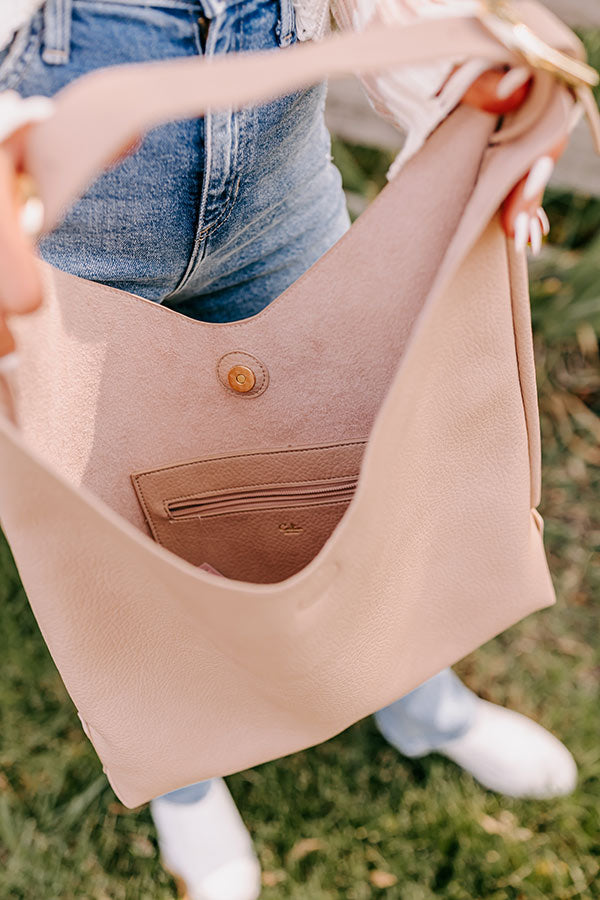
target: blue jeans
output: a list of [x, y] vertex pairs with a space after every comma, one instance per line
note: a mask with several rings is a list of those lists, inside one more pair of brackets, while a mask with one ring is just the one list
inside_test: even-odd
[[[40, 253], [49, 263], [81, 277], [102, 282], [170, 307], [187, 316], [208, 321], [230, 321], [254, 315], [279, 295], [339, 239], [350, 225], [340, 176], [330, 157], [330, 138], [324, 122], [325, 83], [254, 108], [207, 115], [205, 119], [176, 122], [156, 129], [145, 137], [137, 152], [97, 180], [54, 233], [43, 240]], [[295, 41], [293, 0], [122, 0], [58, 0], [49, 0], [0, 56], [0, 90], [14, 88], [24, 95], [53, 94], [73, 79], [93, 69], [116, 64], [286, 46]], [[475, 698], [449, 669], [405, 697], [375, 715], [381, 731], [408, 756], [425, 754], [470, 728]], [[204, 795], [211, 782], [202, 782], [165, 795], [176, 802], [192, 802]]]

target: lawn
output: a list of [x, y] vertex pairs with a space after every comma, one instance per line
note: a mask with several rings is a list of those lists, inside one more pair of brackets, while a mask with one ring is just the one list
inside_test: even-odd
[[[256, 841], [264, 872], [264, 900], [370, 900], [474, 900], [557, 900], [600, 898], [600, 744], [599, 739], [600, 648], [597, 637], [600, 594], [600, 371], [598, 339], [600, 332], [600, 202], [553, 192], [547, 205], [553, 222], [552, 243], [532, 269], [533, 305], [543, 434], [546, 541], [559, 599], [556, 608], [533, 616], [464, 660], [457, 669], [480, 695], [527, 713], [559, 735], [573, 751], [580, 768], [579, 786], [574, 796], [550, 802], [517, 802], [481, 790], [472, 779], [438, 756], [408, 762], [387, 745], [367, 719], [322, 746], [227, 779]], [[5, 544], [0, 544], [0, 900], [72, 900], [164, 900], [175, 896], [174, 884], [160, 867], [152, 824], [147, 807], [130, 812], [117, 801], [86, 738], [33, 619]], [[370, 196], [381, 186], [387, 162], [385, 154], [336, 143], [334, 153], [351, 191]], [[600, 35], [589, 34], [591, 45], [600, 46]]]

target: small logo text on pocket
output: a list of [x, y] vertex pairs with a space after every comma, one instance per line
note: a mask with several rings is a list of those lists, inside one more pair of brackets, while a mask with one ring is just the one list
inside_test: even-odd
[[279, 530], [288, 535], [293, 535], [302, 533], [304, 529], [296, 524], [289, 522], [291, 523], [283, 523], [279, 525]]

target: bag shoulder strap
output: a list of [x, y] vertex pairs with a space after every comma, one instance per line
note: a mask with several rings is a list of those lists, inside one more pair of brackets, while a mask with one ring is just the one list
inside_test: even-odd
[[[326, 79], [339, 78], [350, 74], [365, 75], [404, 65], [423, 64], [445, 58], [485, 58], [491, 65], [514, 64], [521, 58], [498, 42], [478, 19], [473, 18], [435, 19], [408, 26], [374, 26], [362, 32], [337, 34], [318, 43], [298, 44], [287, 49], [229, 54], [217, 57], [111, 67], [84, 76], [56, 95], [56, 115], [32, 129], [25, 160], [27, 170], [37, 183], [46, 211], [44, 230], [50, 230], [58, 221], [61, 213], [116, 156], [126, 146], [149, 129], [168, 121], [200, 116], [212, 109], [238, 108], [267, 101]], [[536, 2], [525, 0], [518, 5], [525, 18], [570, 53], [579, 53], [574, 34]]]

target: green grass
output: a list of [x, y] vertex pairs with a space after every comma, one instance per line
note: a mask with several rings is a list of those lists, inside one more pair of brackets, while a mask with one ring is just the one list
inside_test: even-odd
[[[564, 449], [553, 422], [546, 422], [550, 433], [545, 470], [545, 506], [549, 552], [561, 599], [557, 608], [530, 618], [464, 661], [459, 668], [468, 683], [485, 697], [527, 712], [562, 736], [576, 755], [582, 775], [575, 796], [551, 802], [516, 802], [481, 790], [470, 778], [439, 757], [409, 762], [385, 744], [368, 719], [320, 747], [230, 778], [229, 783], [253, 833], [265, 872], [264, 897], [303, 900], [393, 898], [408, 900], [487, 898], [590, 898], [600, 896], [596, 880], [600, 863], [600, 747], [598, 740], [600, 657], [596, 636], [600, 533], [600, 511], [593, 499], [600, 486], [600, 472]], [[60, 682], [14, 573], [6, 546], [1, 547], [0, 565], [5, 577], [0, 594], [0, 626], [2, 655], [0, 761], [0, 897], [27, 900], [85, 897], [91, 900], [136, 900], [174, 897], [174, 886], [159, 864], [148, 810], [128, 811], [114, 797]]]
[[[264, 871], [264, 900], [431, 900], [560, 900], [600, 898], [600, 643], [597, 636], [600, 593], [600, 370], [598, 350], [600, 327], [600, 202], [554, 192], [548, 204], [556, 243], [533, 268], [533, 303], [544, 452], [544, 502], [547, 548], [559, 596], [559, 605], [520, 624], [462, 662], [458, 671], [481, 696], [526, 712], [562, 737], [574, 753], [580, 768], [579, 786], [573, 797], [547, 802], [513, 801], [481, 790], [472, 779], [438, 756], [411, 763], [387, 746], [368, 719], [320, 747], [230, 778], [229, 783], [255, 839]], [[174, 884], [159, 865], [153, 828], [147, 808], [129, 812], [116, 800], [84, 735], [26, 602], [5, 543], [0, 545], [0, 900], [72, 900], [163, 900], [174, 897]], [[382, 185], [389, 159], [376, 151], [336, 144], [334, 151], [349, 190], [371, 198]], [[599, 35], [588, 35], [590, 43], [600, 50]]]

